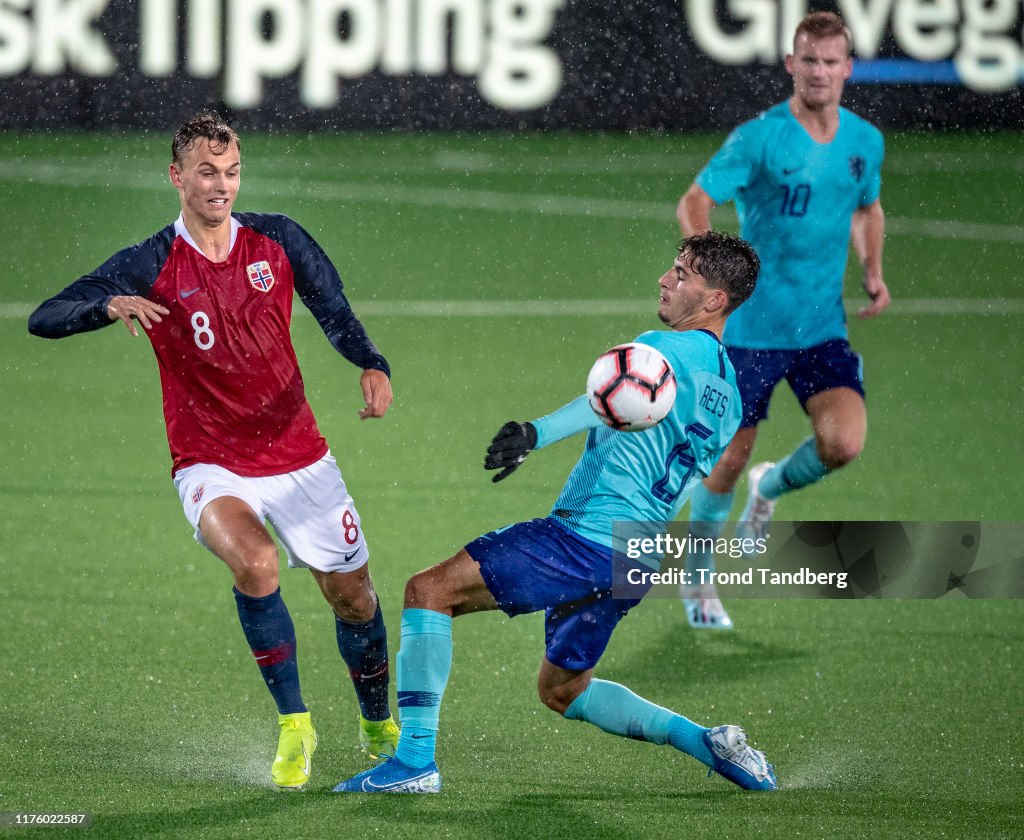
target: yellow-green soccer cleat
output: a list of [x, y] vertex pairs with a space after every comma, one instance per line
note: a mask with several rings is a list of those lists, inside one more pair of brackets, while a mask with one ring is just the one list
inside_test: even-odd
[[374, 760], [385, 757], [394, 757], [400, 733], [400, 730], [392, 715], [382, 721], [369, 721], [360, 715], [359, 720], [359, 747]]
[[311, 722], [310, 712], [288, 714], [279, 714], [278, 719], [280, 733], [277, 751], [271, 771], [271, 777], [274, 784], [283, 789], [300, 789], [309, 781], [311, 765], [311, 757], [317, 746], [317, 736]]

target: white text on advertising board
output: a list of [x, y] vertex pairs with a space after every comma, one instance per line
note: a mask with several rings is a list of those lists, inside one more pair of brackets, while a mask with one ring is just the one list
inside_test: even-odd
[[[952, 60], [959, 80], [968, 87], [985, 93], [1015, 88], [1019, 81], [1024, 50], [1021, 45], [1020, 0], [839, 0], [838, 9], [852, 32], [856, 57], [870, 61], [877, 57], [884, 37], [890, 32], [897, 47], [906, 57], [921, 62]], [[689, 27], [698, 46], [713, 59], [725, 64], [775, 63], [792, 50], [792, 36], [800, 19], [808, 12], [808, 0], [683, 0]], [[735, 21], [741, 28], [723, 26], [722, 19]]]
[[[562, 66], [559, 56], [544, 44], [566, 0], [141, 0], [130, 5], [138, 14], [138, 70], [147, 77], [168, 77], [181, 70], [193, 77], [223, 77], [225, 103], [243, 109], [262, 104], [265, 79], [296, 76], [302, 103], [313, 108], [330, 108], [342, 101], [344, 81], [377, 72], [392, 76], [459, 74], [476, 78], [481, 98], [498, 108], [523, 111], [547, 105], [561, 88]], [[117, 60], [101, 29], [101, 17], [111, 0], [0, 0], [0, 77], [28, 73], [44, 76], [74, 74], [109, 78], [119, 70]]]

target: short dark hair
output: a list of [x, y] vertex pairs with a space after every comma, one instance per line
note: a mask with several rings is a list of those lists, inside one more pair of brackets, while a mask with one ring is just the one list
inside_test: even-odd
[[172, 160], [176, 163], [180, 163], [185, 154], [193, 148], [197, 140], [205, 138], [209, 143], [212, 151], [216, 154], [224, 154], [228, 149], [233, 141], [240, 150], [240, 143], [238, 135], [216, 111], [206, 110], [198, 113], [182, 124], [177, 130], [172, 141]]
[[755, 288], [760, 266], [760, 261], [753, 247], [746, 241], [736, 236], [720, 231], [709, 230], [679, 241], [677, 248], [680, 256], [692, 271], [702, 276], [708, 287], [722, 290], [727, 294], [728, 302], [723, 314], [728, 315], [751, 296]]
[[818, 11], [807, 14], [798, 25], [794, 35], [794, 52], [797, 38], [802, 33], [806, 33], [809, 37], [817, 39], [838, 36], [842, 36], [846, 42], [848, 55], [852, 54], [853, 41], [851, 32], [837, 13], [825, 11]]

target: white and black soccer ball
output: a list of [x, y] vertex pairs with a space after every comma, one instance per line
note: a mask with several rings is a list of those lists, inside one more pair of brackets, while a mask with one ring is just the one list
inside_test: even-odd
[[613, 347], [599, 356], [592, 367], [587, 379], [587, 394], [591, 407], [604, 423], [615, 429], [623, 431], [641, 431], [652, 427], [666, 417], [675, 402], [677, 384], [673, 370], [663, 354], [647, 344], [628, 343]]

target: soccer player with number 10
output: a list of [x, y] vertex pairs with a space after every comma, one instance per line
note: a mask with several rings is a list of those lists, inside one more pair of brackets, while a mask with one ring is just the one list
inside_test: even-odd
[[[723, 339], [735, 369], [744, 411], [740, 429], [706, 481], [695, 490], [691, 502], [691, 531], [696, 538], [717, 538], [729, 516], [737, 483], [752, 454], [759, 424], [767, 418], [770, 399], [777, 385], [786, 379], [810, 420], [813, 433], [778, 463], [762, 462], [750, 468], [747, 500], [736, 529], [737, 537], [754, 540], [767, 538], [776, 502], [783, 495], [814, 484], [854, 460], [863, 448], [867, 428], [861, 358], [849, 345], [842, 294], [850, 241], [863, 268], [863, 285], [871, 303], [859, 311], [860, 318], [873, 318], [886, 308], [891, 298], [882, 273], [884, 218], [880, 197], [884, 142], [877, 128], [839, 105], [845, 81], [852, 74], [852, 34], [836, 13], [819, 11], [808, 14], [798, 25], [786, 67], [793, 79], [793, 96], [735, 129], [679, 202], [677, 215], [684, 237], [710, 229], [710, 211], [717, 205], [733, 199], [741, 221], [740, 234], [757, 250], [762, 266], [757, 291], [727, 327]], [[734, 627], [713, 586], [687, 586], [682, 593], [688, 621], [693, 628], [727, 630]], [[690, 552], [688, 570], [714, 569], [714, 554], [702, 550]]]

